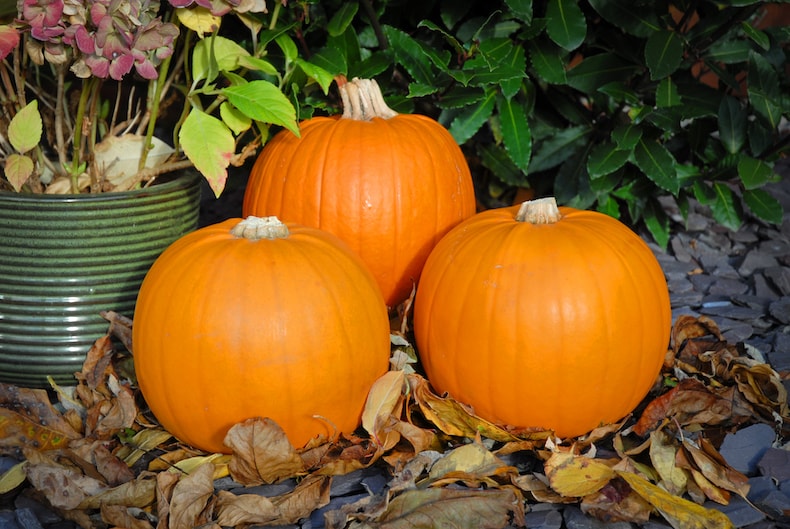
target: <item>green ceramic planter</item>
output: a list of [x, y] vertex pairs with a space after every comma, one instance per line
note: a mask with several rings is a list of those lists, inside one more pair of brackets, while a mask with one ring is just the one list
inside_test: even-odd
[[126, 192], [89, 195], [35, 195], [0, 192], [0, 381], [28, 387], [49, 387], [47, 375], [62, 385], [75, 385], [74, 373], [79, 370], [93, 342], [107, 332], [108, 322], [99, 315], [102, 310], [110, 310], [132, 317], [139, 286], [152, 263], [166, 247], [184, 234], [195, 229], [199, 216], [200, 176], [189, 170], [169, 180], [143, 189]]

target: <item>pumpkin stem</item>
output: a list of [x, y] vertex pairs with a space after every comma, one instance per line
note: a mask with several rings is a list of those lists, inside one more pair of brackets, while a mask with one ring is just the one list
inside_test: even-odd
[[547, 197], [538, 199], [526, 201], [522, 203], [516, 215], [515, 220], [519, 222], [526, 222], [537, 225], [544, 224], [552, 224], [558, 222], [562, 216], [558, 208], [555, 197]]
[[263, 217], [248, 216], [233, 227], [230, 232], [233, 236], [250, 240], [255, 241], [262, 239], [267, 239], [271, 240], [288, 237], [289, 231], [286, 225], [275, 216]]
[[343, 106], [343, 118], [361, 121], [369, 121], [376, 117], [384, 119], [388, 119], [399, 115], [386, 105], [379, 87], [375, 80], [354, 78], [349, 82], [341, 83], [338, 79], [338, 86]]

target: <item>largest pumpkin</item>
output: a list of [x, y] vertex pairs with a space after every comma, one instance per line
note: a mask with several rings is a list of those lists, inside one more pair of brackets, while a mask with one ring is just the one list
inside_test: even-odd
[[251, 171], [243, 202], [243, 214], [261, 216], [275, 215], [282, 219], [323, 229], [340, 237], [361, 257], [376, 278], [388, 306], [392, 307], [405, 300], [418, 280], [424, 263], [435, 244], [449, 229], [475, 213], [475, 199], [471, 175], [463, 153], [448, 131], [434, 120], [422, 115], [398, 114], [387, 107], [375, 82], [358, 79], [338, 86], [344, 102], [344, 116], [315, 117], [300, 123], [300, 138], [288, 131], [281, 131], [265, 146]]
[[355, 430], [371, 384], [388, 369], [389, 360], [389, 320], [378, 286], [357, 256], [332, 235], [316, 229], [270, 219], [233, 219], [199, 230], [176, 241], [156, 260], [140, 288], [133, 326], [134, 365], [140, 389], [152, 411], [164, 427], [182, 441], [211, 452], [228, 451], [222, 442], [230, 426], [252, 417], [269, 417], [280, 425], [294, 446], [300, 447], [315, 436]]
[[612, 217], [596, 212], [557, 207], [553, 200], [539, 200], [525, 205], [486, 211], [460, 224], [437, 245], [426, 264], [415, 299], [414, 330], [420, 357], [433, 388], [473, 407], [477, 415], [502, 425], [551, 429], [560, 437], [576, 437], [602, 424], [617, 421], [631, 411], [645, 397], [660, 372], [669, 341], [671, 314], [668, 290], [662, 269], [648, 246], [627, 227]]

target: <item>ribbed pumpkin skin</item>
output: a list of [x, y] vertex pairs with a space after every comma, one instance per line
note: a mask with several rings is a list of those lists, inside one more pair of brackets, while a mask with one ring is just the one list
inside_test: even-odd
[[[230, 229], [241, 219], [230, 219], [180, 238], [159, 257], [145, 278], [139, 294], [133, 327], [134, 363], [140, 389], [151, 410], [166, 429], [183, 442], [211, 452], [228, 452], [222, 441], [230, 426], [252, 417], [271, 417], [284, 429], [293, 445], [300, 447], [317, 434], [333, 435], [335, 425], [339, 432], [351, 432], [357, 427], [370, 385], [389, 368], [389, 323], [386, 309], [376, 283], [359, 259], [334, 236], [315, 229], [288, 224], [290, 235], [284, 239], [252, 241], [230, 235]], [[330, 423], [312, 416], [324, 416]]]
[[375, 276], [388, 306], [395, 306], [408, 297], [432, 248], [449, 229], [475, 213], [474, 191], [469, 169], [462, 152], [447, 130], [430, 118], [419, 115], [400, 114], [390, 119], [374, 118], [370, 121], [331, 117], [315, 117], [300, 123], [301, 139], [287, 131], [280, 132], [264, 147], [251, 172], [243, 203], [243, 215], [269, 216], [275, 215], [284, 220], [324, 229], [340, 237], [359, 255]]
[[633, 410], [648, 392], [659, 373], [668, 344], [671, 321], [669, 294], [662, 269], [646, 244], [627, 227], [611, 217], [595, 212], [559, 208], [563, 216], [556, 224], [538, 225], [514, 221], [517, 206], [482, 212], [455, 228], [437, 245], [426, 264], [415, 299], [414, 320], [416, 343], [430, 383], [438, 392], [449, 392], [456, 400], [472, 405], [479, 416], [503, 425], [552, 429], [561, 437], [579, 436], [603, 423], [615, 422]]

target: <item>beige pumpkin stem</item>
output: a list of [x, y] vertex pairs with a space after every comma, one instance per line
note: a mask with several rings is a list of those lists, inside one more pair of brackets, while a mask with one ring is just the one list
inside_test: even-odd
[[233, 227], [230, 232], [233, 236], [250, 240], [255, 241], [262, 239], [267, 239], [271, 240], [288, 237], [289, 231], [286, 225], [275, 216], [263, 217], [248, 216]]
[[537, 225], [544, 224], [552, 224], [558, 222], [562, 216], [558, 208], [555, 197], [547, 197], [526, 201], [522, 203], [516, 215], [515, 220], [519, 222], [526, 222]]
[[389, 108], [383, 98], [380, 88], [375, 80], [354, 78], [350, 82], [338, 77], [337, 82], [343, 106], [342, 118], [360, 121], [369, 121], [375, 118], [389, 119], [398, 115], [398, 113]]

